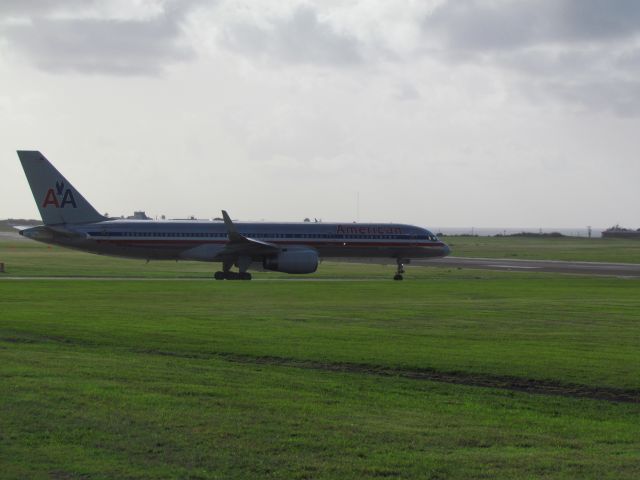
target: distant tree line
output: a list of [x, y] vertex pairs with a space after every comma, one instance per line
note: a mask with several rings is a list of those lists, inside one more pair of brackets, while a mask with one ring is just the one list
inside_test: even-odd
[[507, 234], [496, 234], [495, 237], [521, 237], [542, 238], [553, 238], [564, 237], [566, 236], [559, 232], [522, 232]]

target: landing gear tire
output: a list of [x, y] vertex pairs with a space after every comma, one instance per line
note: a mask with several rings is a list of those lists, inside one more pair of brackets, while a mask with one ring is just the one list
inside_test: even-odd
[[251, 280], [252, 277], [250, 273], [246, 272], [246, 270], [251, 262], [251, 259], [247, 257], [241, 257], [236, 264], [239, 268], [240, 272], [236, 272], [229, 270], [233, 267], [234, 263], [230, 261], [223, 262], [223, 270], [215, 272], [214, 277], [217, 280]]
[[252, 280], [252, 275], [247, 272], [242, 273], [230, 272], [232, 271], [226, 272], [219, 271], [214, 273], [214, 280]]
[[399, 258], [396, 260], [397, 266], [396, 275], [392, 278], [396, 281], [397, 281], [403, 280], [403, 274], [405, 273], [403, 261], [403, 260]]

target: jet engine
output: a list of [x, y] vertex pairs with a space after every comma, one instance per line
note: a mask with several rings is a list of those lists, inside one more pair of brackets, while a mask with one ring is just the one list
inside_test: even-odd
[[297, 249], [284, 249], [276, 256], [264, 258], [263, 264], [264, 270], [269, 270], [292, 274], [303, 274], [312, 273], [316, 271], [318, 264], [318, 255], [315, 250], [306, 248], [301, 248]]

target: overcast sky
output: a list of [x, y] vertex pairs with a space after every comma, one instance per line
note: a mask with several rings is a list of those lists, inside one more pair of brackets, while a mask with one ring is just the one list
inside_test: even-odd
[[0, 217], [39, 217], [15, 150], [39, 148], [99, 211], [119, 216], [140, 209], [151, 215], [215, 217], [223, 207], [238, 219], [299, 220], [307, 216], [340, 221], [356, 220], [358, 191], [360, 220], [408, 222], [434, 228], [447, 226], [546, 227], [640, 225], [640, 2], [635, 0], [564, 0], [324, 1], [2, 0], [0, 7]]

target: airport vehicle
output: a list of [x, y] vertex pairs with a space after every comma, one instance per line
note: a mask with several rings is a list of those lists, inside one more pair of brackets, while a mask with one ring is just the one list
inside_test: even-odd
[[[73, 186], [39, 151], [17, 151], [40, 212], [44, 225], [20, 230], [21, 235], [39, 241], [99, 254], [150, 260], [190, 260], [222, 263], [222, 270], [215, 273], [214, 278], [218, 280], [250, 280], [249, 269], [277, 271], [292, 274], [314, 273], [321, 259], [361, 262], [396, 263], [395, 280], [403, 280], [404, 265], [414, 258], [441, 257], [449, 254], [449, 247], [428, 230], [413, 225], [369, 223], [309, 223], [233, 222], [227, 212], [222, 209], [223, 221], [163, 220], [127, 220], [100, 215]], [[238, 272], [231, 270], [236, 265]]]

